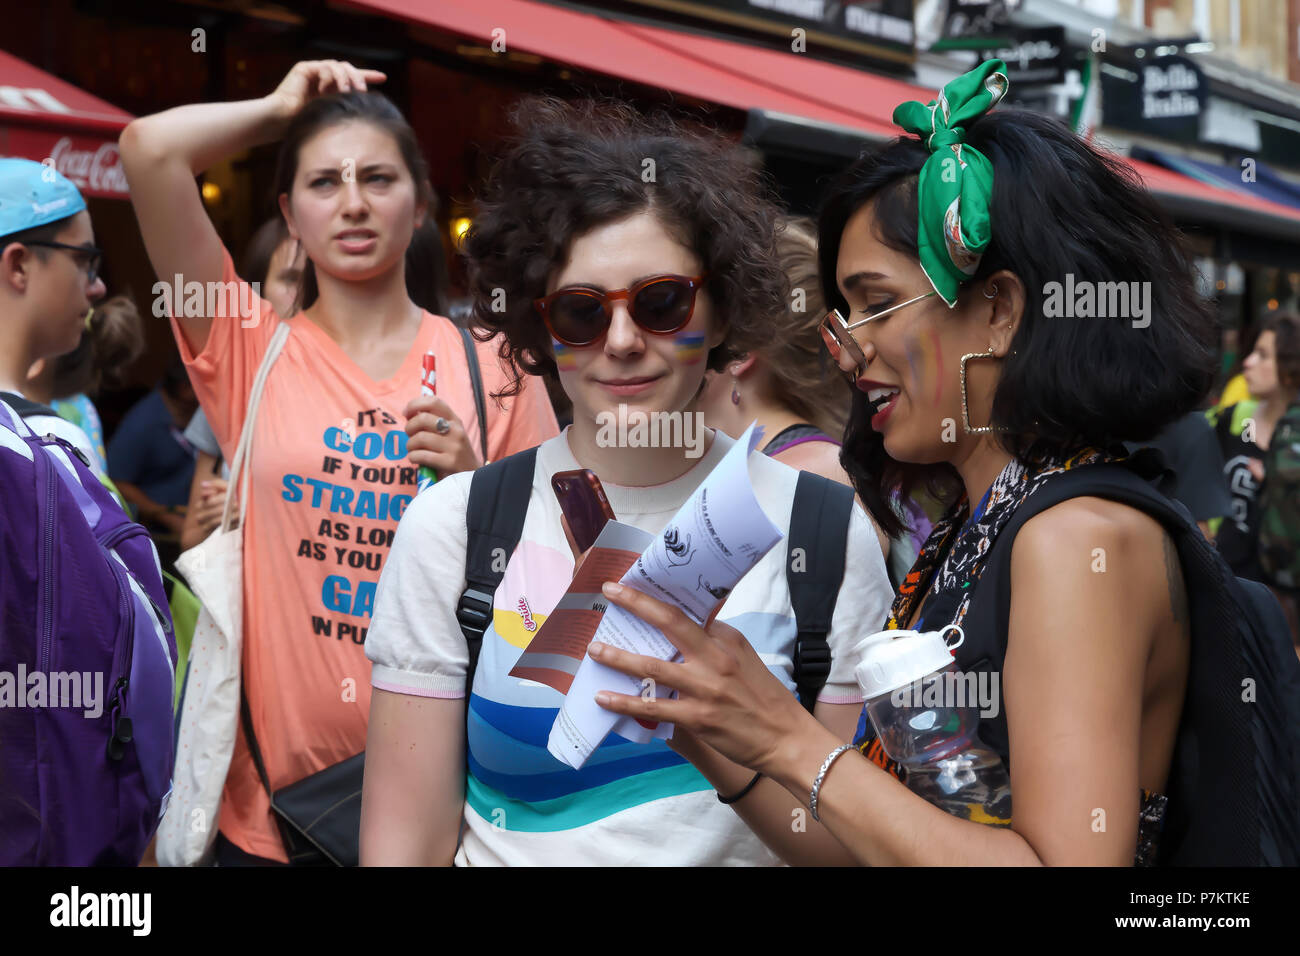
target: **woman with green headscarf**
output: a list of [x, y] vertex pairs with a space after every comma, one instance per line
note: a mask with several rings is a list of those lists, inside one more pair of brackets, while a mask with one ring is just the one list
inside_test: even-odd
[[[1030, 495], [1077, 487], [1088, 466], [1119, 467], [1123, 441], [1143, 441], [1195, 406], [1213, 381], [1213, 317], [1197, 294], [1190, 260], [1152, 199], [1119, 162], [1094, 150], [1053, 118], [995, 107], [1008, 89], [1004, 65], [995, 59], [950, 82], [931, 103], [905, 102], [893, 117], [908, 134], [863, 156], [831, 185], [819, 223], [821, 274], [831, 312], [822, 329], [827, 348], [855, 389], [842, 460], [869, 512], [889, 534], [901, 529], [889, 495], [926, 485], [949, 505], [900, 589], [884, 630], [964, 628], [964, 648], [988, 648], [983, 661], [953, 650], [958, 665], [979, 678], [979, 740], [1009, 771], [1010, 798], [943, 810], [910, 790], [864, 714], [852, 745], [838, 739], [791, 707], [741, 634], [723, 626], [696, 627], [662, 603], [627, 588], [606, 590], [610, 600], [660, 628], [682, 653], [672, 664], [592, 645], [592, 656], [615, 669], [677, 689], [677, 700], [597, 696], [610, 711], [675, 723], [674, 744], [726, 795], [746, 785], [787, 795], [788, 812], [753, 826], [791, 864], [1147, 864], [1156, 860], [1189, 672], [1191, 624], [1178, 551], [1159, 522], [1140, 509], [1083, 492], [1011, 525]], [[1001, 530], [1007, 546], [993, 554]]]

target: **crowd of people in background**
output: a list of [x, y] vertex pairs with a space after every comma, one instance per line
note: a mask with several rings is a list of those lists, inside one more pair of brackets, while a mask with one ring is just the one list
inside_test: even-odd
[[[335, 61], [298, 63], [275, 91], [253, 101], [191, 104], [133, 121], [120, 140], [133, 206], [156, 274], [256, 290], [246, 315], [169, 312], [178, 358], [106, 437], [94, 404], [142, 354], [141, 304], [102, 283], [93, 225], [73, 186], [25, 160], [0, 159], [0, 398], [36, 434], [59, 438], [153, 535], [176, 621], [194, 621], [198, 605], [174, 565], [234, 515], [242, 534], [240, 700], [209, 858], [221, 866], [337, 863], [271, 811], [278, 794], [306, 782], [362, 793], [358, 856], [366, 864], [1154, 863], [1167, 814], [1179, 821], [1176, 757], [1184, 705], [1202, 706], [1187, 674], [1206, 633], [1189, 615], [1187, 546], [1141, 509], [1091, 496], [1062, 501], [1018, 532], [1004, 635], [1006, 701], [997, 749], [1012, 773], [1015, 819], [959, 819], [910, 794], [874, 740], [854, 675], [864, 638], [882, 629], [935, 631], [967, 617], [976, 586], [999, 587], [988, 545], [1033, 492], [1082, 465], [1118, 465], [1147, 446], [1161, 452], [1165, 486], [1234, 574], [1270, 587], [1300, 656], [1300, 315], [1259, 316], [1240, 367], [1246, 395], [1213, 388], [1219, 336], [1184, 247], [1147, 194], [1056, 121], [995, 107], [1007, 85], [994, 60], [945, 87], [944, 128], [971, 156], [954, 246], [930, 138], [913, 134], [866, 153], [830, 186], [817, 222], [787, 216], [742, 149], [712, 130], [611, 102], [531, 98], [518, 107], [463, 246], [471, 286], [456, 310], [427, 162], [405, 117], [376, 88], [385, 74]], [[550, 486], [555, 473], [591, 469], [619, 520], [656, 535], [752, 422], [765, 430], [751, 478], [763, 508], [789, 533], [800, 471], [853, 490], [842, 582], [832, 590], [828, 666], [813, 700], [796, 697], [799, 628], [782, 549], [770, 551], [704, 626], [671, 617], [647, 596], [610, 592], [609, 599], [662, 628], [683, 654], [663, 675], [680, 700], [602, 700], [623, 715], [674, 720], [672, 743], [607, 740], [583, 770], [564, 770], [545, 751], [560, 692], [508, 676], [531, 618], [546, 616], [581, 562]], [[474, 530], [466, 522], [477, 472], [525, 452], [537, 461], [495, 603], [472, 650], [461, 611]], [[277, 139], [276, 212], [235, 260], [206, 213], [194, 180], [216, 161]], [[1067, 270], [1085, 280], [1149, 282], [1154, 292], [1151, 328], [1044, 319], [1041, 289]], [[698, 461], [673, 448], [608, 448], [596, 439], [599, 416], [622, 404], [700, 415], [712, 431]], [[1118, 807], [1104, 839], [1068, 822], [1092, 806]], [[613, 648], [592, 648], [602, 663], [641, 678], [652, 665]], [[1082, 543], [1107, 551], [1111, 575], [1075, 575]], [[176, 634], [176, 707], [185, 693], [187, 640]], [[420, 394], [422, 358], [437, 357], [435, 394]], [[245, 441], [246, 501], [230, 468]], [[814, 822], [791, 830], [812, 783]], [[1123, 714], [1115, 723], [1080, 723], [1078, 712]], [[658, 177], [642, 179], [642, 157], [655, 157]], [[867, 759], [834, 764], [847, 745]], [[417, 496], [419, 468], [438, 478]]]

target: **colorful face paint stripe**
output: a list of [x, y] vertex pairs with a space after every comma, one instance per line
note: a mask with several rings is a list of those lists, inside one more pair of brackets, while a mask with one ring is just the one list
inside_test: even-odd
[[553, 352], [558, 371], [571, 371], [577, 368], [577, 360], [573, 350], [556, 339], [552, 338]]
[[936, 383], [935, 404], [938, 405], [941, 400], [943, 392], [942, 384], [944, 377], [944, 371], [938, 331], [931, 328], [930, 333], [930, 338], [933, 345], [935, 362], [937, 368]]
[[679, 359], [685, 364], [695, 364], [704, 359], [708, 351], [705, 333], [690, 332], [692, 333], [681, 333], [674, 336], [676, 349]]
[[919, 337], [914, 334], [908, 336], [904, 342], [905, 351], [913, 383], [919, 395], [919, 387], [923, 381], [922, 374], [928, 363], [920, 362], [920, 356], [924, 348]]

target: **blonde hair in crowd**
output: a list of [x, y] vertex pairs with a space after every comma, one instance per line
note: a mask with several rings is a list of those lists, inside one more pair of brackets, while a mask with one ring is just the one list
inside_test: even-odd
[[774, 324], [772, 341], [758, 350], [770, 371], [774, 399], [837, 440], [841, 439], [852, 396], [825, 352], [818, 328], [827, 310], [821, 288], [818, 263], [816, 231], [813, 223], [806, 218], [787, 217], [778, 232], [777, 247], [780, 264], [789, 279], [790, 292], [786, 310]]

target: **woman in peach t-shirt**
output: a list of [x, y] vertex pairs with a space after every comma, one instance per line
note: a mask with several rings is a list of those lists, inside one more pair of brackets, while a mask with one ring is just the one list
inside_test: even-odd
[[[194, 175], [225, 157], [283, 136], [276, 188], [282, 214], [309, 259], [289, 337], [265, 385], [251, 457], [250, 491], [244, 518], [244, 686], [251, 716], [272, 791], [287, 786], [364, 750], [371, 672], [363, 647], [378, 579], [399, 518], [416, 491], [417, 467], [427, 464], [442, 476], [479, 467], [480, 438], [462, 337], [450, 321], [420, 309], [407, 295], [404, 256], [413, 232], [432, 211], [427, 168], [410, 127], [388, 99], [365, 90], [385, 75], [335, 61], [297, 63], [274, 93], [258, 100], [185, 106], [134, 121], [121, 137], [121, 155], [152, 266], [166, 284], [185, 291], [166, 301], [179, 347], [205, 412], [227, 459], [238, 441], [254, 376], [281, 316], [238, 277], [194, 187]], [[241, 727], [221, 801], [217, 862], [248, 863], [288, 860]], [[487, 450], [493, 460], [558, 434], [545, 390], [532, 385], [501, 407], [487, 402]], [[220, 300], [241, 304], [210, 315], [184, 285], [220, 281], [237, 296]], [[476, 344], [485, 392], [500, 392], [508, 380], [492, 345]], [[438, 356], [438, 397], [419, 397], [421, 356], [430, 349]]]

